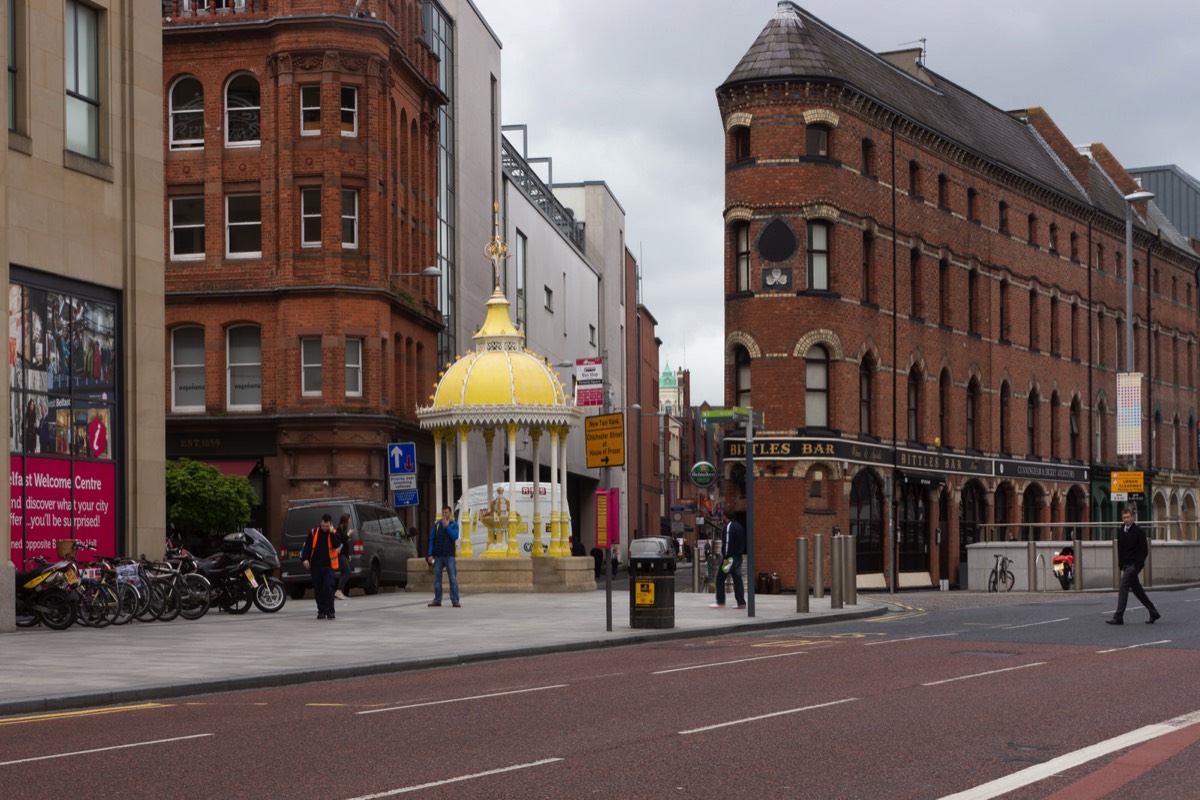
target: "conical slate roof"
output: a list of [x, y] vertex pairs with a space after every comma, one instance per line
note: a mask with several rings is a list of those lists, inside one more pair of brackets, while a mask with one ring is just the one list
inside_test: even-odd
[[825, 57], [819, 44], [809, 31], [799, 13], [799, 9], [789, 2], [780, 2], [775, 17], [770, 21], [724, 83], [802, 76], [817, 76], [832, 75], [832, 71], [825, 62]]

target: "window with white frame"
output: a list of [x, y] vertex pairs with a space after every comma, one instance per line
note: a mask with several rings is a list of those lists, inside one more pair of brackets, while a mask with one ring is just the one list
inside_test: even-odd
[[322, 226], [321, 213], [321, 197], [322, 191], [320, 187], [301, 188], [301, 247], [319, 247], [321, 243], [321, 230]]
[[241, 73], [230, 80], [226, 87], [225, 110], [226, 145], [230, 147], [253, 146], [260, 144], [260, 90], [258, 80], [250, 73]]
[[302, 337], [301, 342], [301, 363], [302, 395], [311, 397], [322, 395], [321, 337]]
[[828, 379], [829, 361], [827, 349], [820, 345], [814, 345], [806, 355], [806, 375], [805, 398], [806, 426], [812, 428], [827, 428], [829, 424], [829, 383]]
[[66, 146], [68, 150], [95, 159], [100, 158], [100, 96], [99, 11], [76, 0], [66, 0], [65, 32]]
[[356, 87], [350, 86], [342, 86], [340, 94], [340, 127], [342, 136], [353, 137], [358, 136], [358, 91]]
[[259, 194], [236, 194], [226, 196], [226, 252], [228, 257], [260, 257], [262, 250], [261, 198]]
[[227, 408], [232, 411], [260, 411], [262, 407], [262, 387], [261, 332], [259, 327], [254, 325], [242, 325], [229, 328], [227, 335]]
[[350, 397], [361, 397], [363, 392], [362, 377], [363, 373], [362, 364], [363, 340], [359, 338], [347, 338], [345, 343], [346, 395]]
[[172, 378], [172, 395], [171, 402], [172, 412], [201, 412], [205, 410], [204, 328], [196, 326], [176, 328], [172, 333], [172, 356], [171, 360]]
[[190, 75], [181, 77], [175, 82], [170, 91], [169, 147], [174, 150], [204, 148], [204, 121], [203, 88], [199, 80]]
[[321, 128], [321, 87], [318, 83], [299, 86], [299, 94], [301, 118], [300, 122], [301, 136], [315, 136], [320, 134]]
[[824, 291], [829, 289], [829, 275], [828, 271], [829, 255], [829, 226], [822, 222], [814, 222], [808, 224], [808, 289]]
[[184, 260], [201, 259], [205, 254], [205, 227], [204, 196], [185, 196], [170, 198], [170, 259], [175, 260]]
[[357, 190], [351, 189], [343, 189], [341, 193], [341, 240], [343, 249], [354, 249], [359, 247], [359, 194]]

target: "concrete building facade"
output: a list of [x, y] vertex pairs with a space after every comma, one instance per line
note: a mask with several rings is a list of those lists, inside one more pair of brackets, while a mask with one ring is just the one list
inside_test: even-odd
[[[1200, 485], [1196, 471], [1197, 254], [1152, 202], [1133, 201], [1132, 302], [1125, 295], [1125, 198], [1140, 188], [1104, 145], [1075, 149], [1042, 108], [1003, 112], [926, 67], [919, 51], [875, 54], [789, 2], [780, 2], [775, 16], [716, 93], [726, 136], [726, 405], [750, 406], [765, 413], [765, 430], [755, 432], [753, 475], [745, 475], [745, 432], [731, 432], [723, 439], [727, 501], [744, 512], [744, 482], [754, 479], [756, 569], [793, 576], [795, 537], [839, 532], [857, 535], [859, 582], [863, 586], [960, 584], [969, 543], [997, 538], [1036, 539], [1104, 535], [1086, 524], [1120, 516], [1108, 495], [1112, 471], [1142, 470], [1148, 483], [1140, 514], [1193, 534]], [[1117, 374], [1141, 372], [1140, 421], [1117, 439]], [[1125, 315], [1132, 314], [1133, 361], [1125, 357]]]
[[8, 372], [0, 396], [9, 424], [4, 446], [9, 469], [0, 482], [0, 500], [11, 512], [0, 538], [0, 631], [13, 628], [13, 567], [24, 569], [33, 555], [54, 555], [56, 540], [73, 539], [96, 544], [101, 551], [129, 554], [160, 552], [164, 537], [163, 334], [161, 53], [158, 10], [147, 3], [8, 0], [0, 18], [9, 78], [1, 92], [7, 112], [5, 146], [0, 148], [0, 259], [9, 296], [0, 313], [0, 324], [8, 333]]

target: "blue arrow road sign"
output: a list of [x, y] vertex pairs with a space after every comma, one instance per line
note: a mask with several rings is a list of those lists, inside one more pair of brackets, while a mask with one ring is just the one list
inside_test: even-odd
[[394, 506], [418, 506], [418, 497], [416, 473], [415, 443], [390, 443], [387, 449], [387, 455], [389, 479], [389, 488], [392, 493]]

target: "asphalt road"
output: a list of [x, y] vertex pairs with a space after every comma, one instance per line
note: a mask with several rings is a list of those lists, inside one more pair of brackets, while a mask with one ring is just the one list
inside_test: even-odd
[[1195, 797], [1194, 776], [1200, 766], [1200, 686], [1192, 679], [1200, 662], [1200, 590], [1155, 593], [1163, 620], [1147, 626], [1140, 606], [1131, 607], [1123, 628], [1102, 624], [1114, 601], [1112, 595], [996, 596], [933, 593], [896, 596], [897, 612], [885, 617], [805, 628], [657, 643], [164, 702], [135, 707], [0, 719], [0, 785], [23, 799], [67, 797], [367, 798], [416, 795], [425, 798], [721, 797], [726, 798], [1132, 798]]

